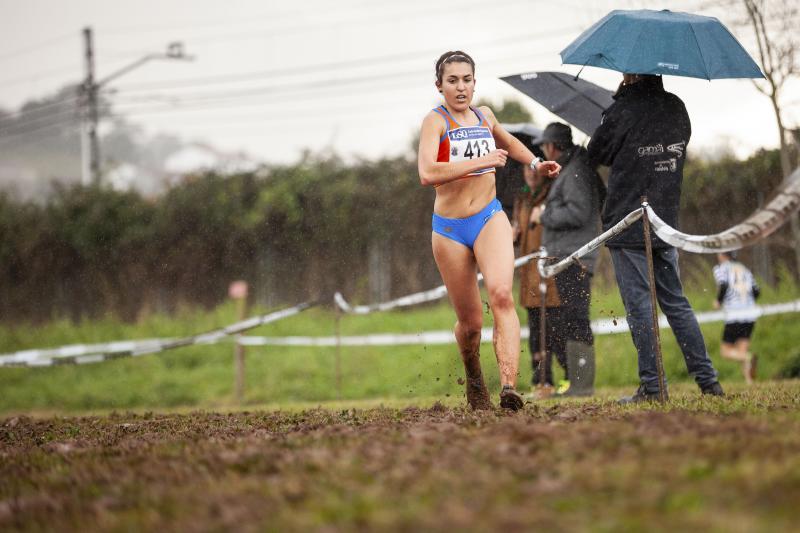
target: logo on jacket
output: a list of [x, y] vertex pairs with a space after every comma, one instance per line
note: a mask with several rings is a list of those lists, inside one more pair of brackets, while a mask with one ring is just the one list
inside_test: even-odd
[[667, 151], [676, 154], [678, 158], [683, 157], [686, 145], [686, 141], [682, 141], [677, 143], [672, 144], [667, 147]]
[[637, 150], [639, 157], [645, 157], [659, 155], [664, 153], [664, 148], [662, 144], [656, 144], [658, 145], [644, 146], [639, 146]]
[[675, 172], [677, 169], [677, 158], [671, 158], [667, 160], [657, 161], [654, 164], [654, 170], [657, 172]]

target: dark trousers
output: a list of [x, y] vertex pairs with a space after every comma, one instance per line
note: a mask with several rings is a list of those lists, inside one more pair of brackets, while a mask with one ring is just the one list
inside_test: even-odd
[[[678, 254], [676, 248], [653, 249], [654, 274], [657, 300], [662, 311], [665, 315], [682, 351], [689, 374], [693, 376], [697, 384], [702, 388], [717, 381], [717, 374], [708, 355], [703, 336], [690, 304], [683, 293], [678, 264]], [[632, 339], [637, 351], [640, 383], [648, 393], [658, 393], [659, 387], [655, 356], [656, 342], [653, 328], [646, 255], [644, 249], [609, 248], [614, 266], [616, 279], [625, 308]]]
[[552, 360], [554, 355], [567, 376], [567, 362], [566, 345], [569, 340], [577, 341], [588, 344], [593, 344], [593, 336], [590, 325], [589, 310], [591, 295], [591, 273], [586, 271], [576, 263], [554, 277], [561, 303], [560, 307], [548, 307], [545, 314], [546, 346], [544, 361], [539, 362], [534, 359], [540, 348], [540, 317], [541, 313], [539, 308], [527, 308], [530, 333], [529, 342], [533, 372], [533, 384], [554, 384], [552, 369]]

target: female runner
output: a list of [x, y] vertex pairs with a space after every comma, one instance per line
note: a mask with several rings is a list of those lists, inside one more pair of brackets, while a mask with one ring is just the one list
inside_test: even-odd
[[493, 344], [499, 368], [501, 385], [500, 406], [514, 411], [523, 407], [523, 399], [515, 390], [520, 355], [520, 325], [512, 295], [514, 251], [511, 225], [495, 195], [495, 168], [504, 166], [508, 157], [531, 166], [538, 176], [556, 177], [561, 168], [556, 162], [541, 162], [517, 139], [503, 129], [488, 107], [475, 108], [471, 106], [475, 85], [475, 64], [471, 57], [462, 51], [451, 51], [442, 55], [436, 63], [436, 87], [444, 97], [444, 104], [430, 111], [422, 123], [418, 159], [421, 184], [434, 186], [436, 191], [433, 220], [432, 245], [434, 257], [456, 313], [455, 335], [466, 371], [466, 397], [472, 409], [491, 409], [492, 405], [482, 376], [479, 353], [483, 310], [476, 276], [478, 267], [483, 274], [494, 321]]

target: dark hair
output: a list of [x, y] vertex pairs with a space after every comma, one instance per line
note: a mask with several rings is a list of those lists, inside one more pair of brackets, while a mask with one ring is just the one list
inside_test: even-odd
[[465, 52], [459, 50], [455, 51], [449, 51], [441, 55], [439, 59], [437, 60], [435, 65], [436, 73], [436, 80], [438, 84], [442, 84], [442, 78], [445, 64], [460, 62], [468, 63], [471, 67], [474, 75], [475, 69], [475, 64], [473, 59]]

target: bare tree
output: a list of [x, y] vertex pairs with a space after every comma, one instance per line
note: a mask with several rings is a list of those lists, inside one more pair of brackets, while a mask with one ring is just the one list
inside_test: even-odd
[[[793, 129], [787, 127], [783, 114], [781, 97], [788, 83], [800, 74], [800, 39], [796, 30], [798, 11], [797, 0], [742, 0], [746, 14], [746, 19], [743, 24], [751, 28], [755, 37], [764, 80], [753, 80], [755, 87], [770, 99], [778, 127], [781, 169], [784, 177], [789, 176], [792, 171], [792, 159], [790, 153], [793, 146], [796, 154], [800, 151], [800, 147], [794, 138]], [[790, 225], [793, 238], [797, 275], [800, 279], [800, 223], [796, 214], [790, 218]]]
[[742, 0], [747, 14], [749, 24], [755, 35], [761, 66], [766, 80], [754, 81], [756, 88], [770, 99], [775, 115], [779, 133], [781, 163], [783, 175], [788, 176], [792, 170], [790, 151], [790, 132], [785, 123], [781, 107], [781, 96], [788, 81], [800, 73], [800, 38], [796, 29], [798, 10], [797, 0]]

